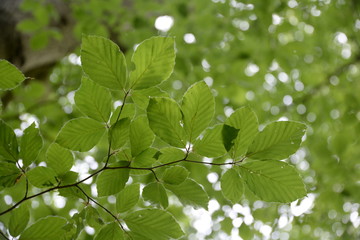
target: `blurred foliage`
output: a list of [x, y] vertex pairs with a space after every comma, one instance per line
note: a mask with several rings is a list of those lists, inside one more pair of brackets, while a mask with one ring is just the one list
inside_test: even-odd
[[[204, 79], [214, 90], [216, 96], [216, 119], [220, 122], [235, 109], [242, 106], [250, 106], [256, 113], [262, 124], [282, 118], [306, 122], [309, 127], [303, 147], [288, 160], [302, 173], [309, 193], [308, 197], [288, 205], [261, 202], [249, 192], [239, 204], [233, 205], [224, 199], [219, 191], [219, 177], [224, 170], [218, 167], [189, 166], [191, 177], [200, 182], [214, 199], [211, 214], [210, 232], [198, 232], [202, 212], [187, 207], [183, 209], [173, 202], [169, 210], [177, 216], [191, 239], [231, 239], [238, 235], [244, 239], [262, 239], [264, 235], [271, 239], [356, 239], [360, 237], [359, 224], [360, 193], [359, 188], [360, 166], [358, 162], [360, 155], [359, 139], [360, 125], [360, 73], [359, 69], [360, 49], [360, 5], [356, 0], [276, 1], [238, 1], [234, 0], [192, 1], [179, 0], [167, 1], [139, 1], [113, 0], [104, 2], [99, 0], [70, 2], [77, 23], [73, 35], [80, 37], [82, 33], [102, 35], [118, 43], [129, 61], [136, 45], [144, 39], [156, 35], [175, 37], [177, 52], [175, 70], [171, 77], [159, 87], [178, 100], [192, 83]], [[39, 121], [41, 134], [46, 139], [44, 150], [54, 140], [58, 131], [65, 121], [82, 114], [73, 105], [74, 90], [79, 87], [82, 73], [79, 64], [79, 49], [60, 61], [46, 82], [32, 80], [26, 85], [13, 89], [14, 97], [1, 113], [1, 118], [17, 130], [23, 130], [34, 120]], [[33, 220], [52, 214], [68, 216], [71, 210], [77, 207], [69, 200], [63, 208], [57, 208], [50, 195], [34, 199], [30, 207], [37, 209], [31, 216]], [[55, 16], [54, 10], [48, 11], [48, 5], [38, 5], [33, 19], [18, 25], [21, 30], [48, 36], [46, 25], [48, 19]], [[169, 30], [154, 27], [161, 16], [169, 16], [174, 23]], [[5, 192], [14, 201], [21, 199], [16, 188], [22, 188], [21, 183]], [[92, 155], [98, 162], [106, 153], [106, 144]], [[0, 210], [6, 209], [8, 204], [3, 197], [0, 201]], [[93, 239], [84, 230], [79, 239]], [[43, 39], [33, 46], [40, 47], [47, 43]], [[78, 154], [75, 161], [83, 160], [87, 155]], [[0, 220], [7, 223], [9, 215], [3, 215]], [[214, 173], [215, 181], [208, 175], [210, 171]], [[33, 27], [35, 22], [39, 22], [39, 29]], [[106, 204], [109, 199], [101, 199], [102, 204]], [[305, 206], [306, 212], [301, 211], [299, 206]], [[122, 99], [113, 92], [114, 98]], [[26, 10], [31, 10], [34, 5], [30, 5]], [[37, 158], [39, 163], [45, 159]]]

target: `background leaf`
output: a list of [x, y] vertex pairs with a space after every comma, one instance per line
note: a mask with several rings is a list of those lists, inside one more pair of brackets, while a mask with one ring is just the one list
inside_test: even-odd
[[215, 101], [210, 89], [204, 81], [200, 81], [192, 85], [186, 92], [182, 100], [181, 111], [182, 109], [183, 115], [184, 128], [189, 136], [189, 141], [193, 142], [199, 135], [210, 123], [213, 117], [215, 109]]
[[185, 141], [186, 137], [186, 133], [180, 124], [182, 120], [182, 114], [178, 105], [174, 100], [168, 98], [164, 98], [154, 97], [156, 98], [151, 98], [147, 110], [147, 114], [149, 121], [150, 128], [154, 131], [154, 133], [164, 141], [168, 143], [173, 146], [177, 147], [184, 148], [186, 143]]
[[62, 146], [71, 150], [79, 151], [83, 152], [88, 151], [96, 145], [105, 132], [105, 128], [103, 124], [95, 120], [88, 118], [77, 118], [69, 121], [63, 126], [58, 135], [55, 141]]
[[130, 230], [135, 233], [150, 239], [167, 240], [173, 238], [178, 239], [184, 234], [181, 228], [172, 215], [165, 211], [156, 209], [147, 209], [134, 212], [125, 217], [125, 221]]
[[253, 159], [268, 159], [279, 160], [284, 159], [295, 152], [299, 147], [306, 129], [306, 125], [297, 122], [285, 121], [281, 121], [279, 122], [275, 122], [268, 125], [257, 136], [252, 144], [249, 148], [247, 155]]
[[174, 39], [169, 37], [153, 37], [149, 39], [142, 42], [137, 48], [134, 54], [133, 53], [132, 61], [135, 65], [135, 70], [131, 72], [130, 77], [130, 88], [135, 89], [140, 89], [152, 87], [157, 85], [168, 78], [172, 73], [175, 62], [175, 58]]
[[111, 41], [102, 37], [94, 36], [87, 36], [83, 35], [81, 49], [81, 57], [82, 67], [85, 73], [89, 76], [91, 80], [103, 86], [113, 90], [121, 90], [126, 87], [127, 71], [125, 58], [117, 45]]
[[92, 81], [86, 77], [82, 77], [82, 82], [80, 88], [76, 91], [75, 96], [75, 101], [76, 105], [79, 109], [82, 112], [89, 117], [95, 120], [102, 122], [107, 123], [109, 119], [111, 111], [111, 95], [109, 91], [105, 88]]
[[254, 161], [241, 165], [238, 169], [242, 177], [251, 191], [256, 194], [259, 198], [265, 201], [276, 202], [282, 202], [284, 203], [293, 201], [306, 195], [306, 191], [302, 180], [296, 170], [287, 163], [279, 161], [270, 160], [268, 161]]

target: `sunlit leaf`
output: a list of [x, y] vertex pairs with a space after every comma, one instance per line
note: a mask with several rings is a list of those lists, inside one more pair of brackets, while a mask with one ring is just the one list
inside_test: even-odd
[[18, 145], [15, 133], [14, 132], [4, 121], [0, 119], [0, 156], [1, 156], [7, 160], [16, 161], [18, 160]]
[[58, 135], [55, 141], [62, 146], [71, 150], [79, 151], [83, 152], [88, 151], [96, 145], [105, 132], [105, 126], [101, 123], [95, 120], [88, 118], [77, 118], [69, 121], [63, 126]]
[[222, 124], [218, 124], [213, 127], [208, 129], [204, 132], [204, 136], [201, 138], [199, 138], [194, 142], [193, 151], [203, 156], [210, 157], [219, 157], [225, 154], [226, 152], [223, 142], [222, 132], [223, 126]]
[[42, 218], [37, 221], [29, 227], [21, 234], [20, 239], [21, 240], [47, 240], [51, 239], [54, 240], [58, 240], [62, 239], [63, 235], [65, 234], [65, 230], [63, 228], [64, 225], [65, 227], [66, 221], [64, 218], [52, 216], [47, 216], [49, 217]]
[[189, 171], [185, 168], [181, 166], [173, 166], [171, 167], [166, 169], [164, 173], [162, 178], [165, 183], [170, 184], [174, 184], [176, 185], [181, 183], [185, 181], [189, 174]]
[[162, 210], [156, 209], [147, 209], [134, 212], [125, 217], [125, 221], [130, 230], [135, 233], [146, 238], [153, 239], [162, 240], [175, 239], [180, 238], [184, 234], [182, 230], [176, 220], [167, 212]]
[[21, 158], [23, 161], [24, 166], [28, 166], [33, 162], [35, 161], [43, 145], [43, 141], [41, 135], [40, 137], [39, 129], [35, 128], [35, 123], [34, 123], [24, 130], [24, 133], [21, 139], [20, 149], [20, 153], [19, 158]]
[[25, 77], [21, 71], [17, 69], [14, 65], [3, 59], [0, 59], [0, 90], [7, 90], [12, 89], [16, 87], [22, 82], [25, 80]]
[[221, 189], [223, 194], [225, 198], [229, 199], [234, 204], [240, 201], [242, 196], [244, 192], [244, 187], [243, 182], [238, 173], [235, 169], [231, 168], [224, 173], [221, 178]]
[[16, 180], [20, 177], [21, 173], [20, 170], [16, 167], [15, 163], [5, 162], [0, 162], [0, 186], [5, 187], [9, 187], [13, 186], [16, 182]]
[[186, 144], [186, 134], [184, 130], [181, 125], [182, 118], [182, 114], [178, 105], [175, 101], [169, 98], [164, 98], [154, 97], [156, 98], [151, 98], [147, 110], [147, 114], [149, 121], [150, 128], [154, 131], [154, 133], [164, 141], [168, 143], [173, 146], [178, 147], [184, 148]]
[[82, 82], [80, 88], [76, 91], [75, 98], [75, 102], [80, 111], [89, 117], [98, 121], [107, 123], [110, 116], [111, 110], [111, 96], [109, 91], [105, 88], [92, 81], [88, 77], [83, 77]]
[[268, 125], [257, 136], [254, 141], [250, 146], [246, 155], [253, 159], [268, 159], [279, 160], [284, 159], [295, 152], [299, 147], [306, 129], [306, 125], [301, 123], [288, 121], [282, 121], [278, 122], [275, 122]]
[[294, 168], [288, 164], [284, 162], [273, 160], [267, 161], [255, 161], [244, 164], [238, 167], [241, 176], [245, 181], [250, 190], [262, 200], [272, 202], [282, 202], [284, 203], [293, 201], [306, 195], [306, 191], [302, 180]]
[[124, 118], [122, 119], [121, 119], [112, 126], [111, 125], [110, 131], [110, 135], [111, 145], [112, 149], [118, 149], [122, 147], [128, 141], [129, 135], [129, 131], [130, 119], [128, 118]]
[[126, 87], [127, 71], [125, 58], [117, 45], [111, 41], [102, 37], [94, 36], [87, 36], [83, 35], [82, 41], [81, 52], [81, 57], [82, 67], [85, 73], [89, 76], [91, 80], [103, 86], [113, 90], [121, 90]]
[[185, 152], [180, 149], [172, 147], [167, 147], [169, 148], [165, 148], [161, 149], [161, 154], [159, 157], [159, 162], [165, 164], [163, 163], [168, 163], [181, 160], [185, 158]]
[[121, 190], [117, 196], [116, 201], [116, 207], [118, 212], [125, 212], [133, 208], [137, 203], [139, 199], [140, 195], [140, 185], [138, 184], [132, 184], [125, 187], [125, 188]]
[[124, 234], [120, 227], [117, 223], [109, 223], [111, 224], [107, 224], [102, 228], [101, 229], [97, 235], [96, 234], [95, 240], [123, 240], [124, 238]]
[[202, 187], [202, 186], [193, 180], [189, 179], [186, 179], [182, 184], [176, 185], [166, 184], [165, 187], [174, 193], [184, 205], [190, 205], [194, 207], [195, 208], [197, 208], [201, 207], [207, 209], [208, 205], [209, 198], [207, 194]]
[[136, 90], [132, 93], [131, 97], [136, 105], [138, 107], [142, 109], [146, 109], [148, 105], [151, 96], [152, 97], [170, 97], [168, 93], [162, 90], [158, 87], [150, 87], [152, 88], [148, 88], [140, 90]]
[[29, 221], [30, 217], [29, 209], [27, 205], [26, 204], [22, 204], [17, 208], [15, 210], [11, 211], [11, 214], [9, 222], [9, 231], [12, 236], [15, 237], [21, 234], [21, 233], [26, 227]]
[[230, 154], [233, 159], [237, 159], [245, 154], [249, 146], [252, 142], [256, 136], [258, 132], [258, 121], [256, 116], [254, 112], [250, 108], [246, 107], [243, 107], [236, 110], [225, 122], [225, 124], [239, 130], [238, 134], [234, 140], [234, 144], [230, 152]]
[[[133, 159], [131, 163], [131, 167], [136, 168], [150, 168], [155, 163], [156, 159], [154, 158], [158, 151], [157, 149], [153, 148], [148, 148], [142, 152]], [[150, 171], [148, 170], [143, 170], [137, 169], [132, 171], [132, 174], [141, 175], [150, 173]]]
[[118, 193], [119, 192], [123, 189], [129, 177], [129, 169], [112, 169], [110, 170], [105, 170], [101, 172], [98, 176], [96, 181], [97, 187], [98, 196], [100, 197], [102, 196], [106, 196]]
[[172, 73], [175, 62], [175, 56], [174, 39], [169, 37], [154, 37], [149, 39], [142, 42], [137, 48], [132, 58], [132, 61], [135, 65], [135, 69], [130, 75], [130, 88], [135, 89], [140, 89], [152, 87], [157, 85], [168, 78]]
[[157, 182], [152, 182], [154, 183], [150, 183], [144, 187], [142, 194], [142, 196], [145, 201], [149, 201], [153, 204], [155, 205], [159, 205], [163, 208], [166, 209], [168, 206], [168, 197], [165, 189], [161, 183]]
[[149, 126], [146, 116], [140, 116], [131, 122], [130, 127], [130, 136], [131, 150], [131, 154], [132, 156], [136, 156], [149, 147], [152, 143], [154, 139], [154, 135], [152, 131]]
[[209, 124], [213, 118], [215, 107], [215, 101], [210, 89], [204, 81], [200, 81], [191, 86], [184, 95], [182, 102], [181, 109], [183, 113], [184, 128], [187, 132], [189, 141], [193, 142], [199, 135]]
[[39, 166], [32, 169], [28, 172], [27, 171], [26, 175], [30, 183], [36, 187], [41, 188], [51, 187], [56, 185], [58, 182], [56, 175], [56, 172], [52, 169], [48, 167]]
[[56, 143], [52, 143], [49, 147], [46, 153], [46, 160], [47, 166], [51, 168], [55, 171], [57, 175], [62, 175], [66, 173], [70, 170], [74, 163], [74, 158], [72, 154], [69, 150], [62, 147], [58, 144]]

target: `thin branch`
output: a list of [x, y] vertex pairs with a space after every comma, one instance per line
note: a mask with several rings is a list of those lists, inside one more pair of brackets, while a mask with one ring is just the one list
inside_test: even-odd
[[[116, 119], [115, 124], [117, 123], [120, 118], [122, 112], [125, 105], [126, 100], [128, 95], [130, 92], [130, 90], [126, 91], [125, 93], [121, 107]], [[112, 139], [110, 136], [109, 140], [109, 144], [108, 148], [107, 157], [105, 164], [105, 166], [106, 168], [108, 164], [111, 156], [112, 156], [111, 149], [112, 143]], [[109, 130], [110, 132], [110, 129]], [[111, 135], [111, 132], [110, 133]]]
[[7, 240], [9, 240], [9, 238], [1, 231], [0, 230], [0, 235], [6, 239]]
[[109, 210], [105, 207], [99, 203], [94, 199], [87, 194], [81, 187], [77, 185], [76, 187], [85, 195], [88, 199], [89, 200], [96, 204], [97, 205], [105, 211], [115, 219], [118, 223], [124, 232], [126, 232], [126, 231], [122, 225], [119, 219]]

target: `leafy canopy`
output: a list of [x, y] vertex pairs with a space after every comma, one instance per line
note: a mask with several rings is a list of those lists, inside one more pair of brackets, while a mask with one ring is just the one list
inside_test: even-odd
[[[192, 167], [207, 165], [226, 169], [221, 175], [221, 191], [224, 197], [234, 204], [240, 202], [247, 188], [263, 201], [288, 203], [305, 196], [306, 192], [302, 179], [291, 165], [283, 161], [298, 149], [306, 128], [302, 123], [290, 121], [268, 123], [260, 133], [257, 116], [248, 106], [240, 108], [222, 122], [216, 122], [214, 118], [215, 100], [210, 88], [203, 80], [193, 84], [185, 93], [180, 103], [166, 95], [156, 87], [171, 75], [175, 62], [175, 50], [173, 37], [154, 37], [144, 41], [138, 46], [131, 59], [134, 69], [129, 70], [124, 57], [116, 44], [105, 38], [94, 36], [83, 36], [81, 55], [84, 73], [81, 85], [75, 94], [75, 105], [85, 115], [68, 120], [59, 131], [55, 140], [42, 151], [43, 143], [41, 132], [34, 124], [30, 125], [19, 140], [9, 125], [0, 120], [0, 154], [1, 158], [0, 173], [0, 186], [4, 189], [18, 187], [23, 196], [13, 205], [2, 209], [1, 215], [10, 215], [9, 234], [22, 240], [31, 239], [76, 239], [86, 224], [95, 229], [96, 239], [178, 239], [186, 234], [170, 210], [169, 196], [175, 196], [183, 206], [207, 209], [211, 195], [192, 173]], [[84, 202], [72, 217], [48, 216], [33, 222], [29, 220], [37, 211], [30, 211], [24, 206], [31, 199], [57, 191], [62, 196]], [[97, 162], [94, 172], [84, 177], [79, 172], [71, 171], [75, 164], [74, 157], [84, 152], [93, 151], [101, 145], [106, 145], [108, 149]], [[8, 79], [3, 84], [6, 89], [19, 85], [21, 75], [17, 69], [2, 60], [0, 71], [0, 79]], [[46, 152], [46, 167], [35, 161], [39, 154]], [[96, 194], [85, 184], [89, 180], [96, 181]], [[117, 96], [122, 96], [121, 106], [116, 109], [112, 108]], [[103, 197], [111, 197], [115, 200], [106, 204], [100, 203]], [[29, 190], [37, 188], [37, 194]], [[209, 162], [209, 157], [216, 158]], [[144, 185], [140, 192], [140, 184]]]

